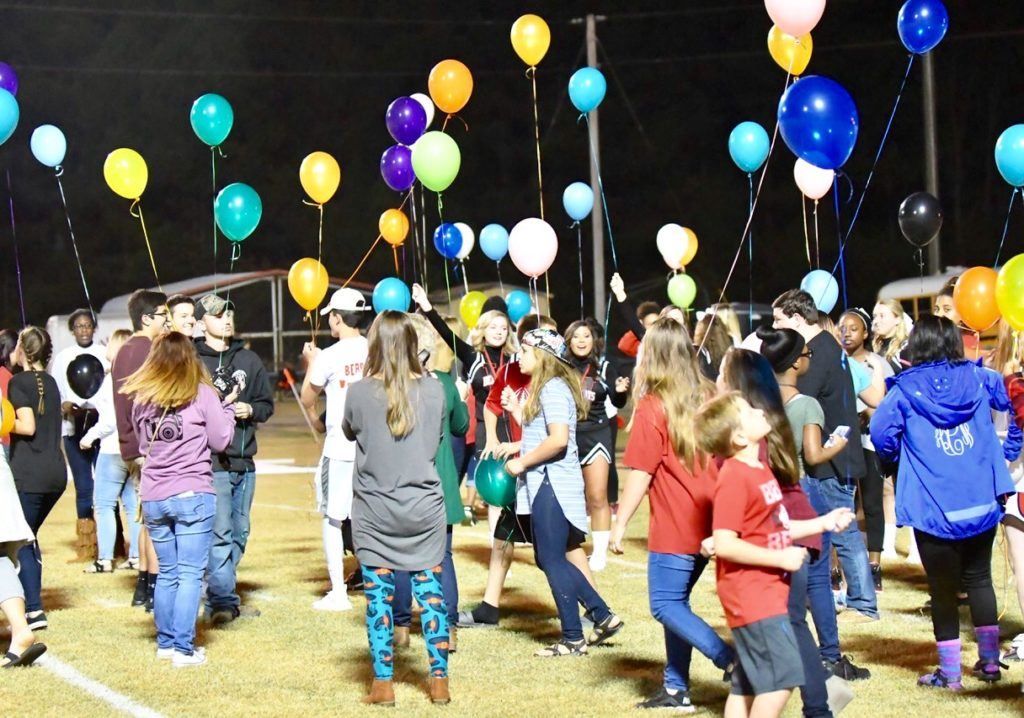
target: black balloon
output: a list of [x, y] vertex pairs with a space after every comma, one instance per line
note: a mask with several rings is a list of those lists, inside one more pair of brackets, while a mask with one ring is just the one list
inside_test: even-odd
[[69, 364], [67, 370], [67, 378], [70, 388], [79, 396], [85, 399], [93, 397], [99, 389], [104, 378], [105, 372], [102, 362], [92, 354], [83, 353], [74, 358]]
[[904, 237], [915, 247], [922, 248], [929, 244], [937, 235], [942, 225], [943, 215], [939, 201], [932, 195], [926, 192], [916, 192], [905, 199], [900, 206], [898, 216], [899, 226]]

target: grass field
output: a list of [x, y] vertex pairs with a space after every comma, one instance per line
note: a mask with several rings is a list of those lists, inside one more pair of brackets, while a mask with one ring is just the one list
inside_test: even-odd
[[[308, 473], [284, 473], [288, 463], [279, 463], [276, 471], [258, 476], [251, 540], [239, 573], [243, 602], [259, 607], [263, 616], [213, 630], [199, 624], [198, 643], [208, 648], [208, 665], [181, 671], [156, 661], [152, 618], [128, 606], [135, 574], [83, 575], [81, 564], [70, 564], [74, 526], [73, 490], [69, 489], [40, 534], [44, 555], [44, 600], [51, 627], [40, 634], [55, 659], [161, 716], [304, 716], [369, 714], [382, 711], [357, 705], [370, 681], [361, 596], [354, 597], [355, 610], [341, 614], [315, 612], [309, 605], [324, 592], [327, 580]], [[442, 709], [430, 706], [424, 688], [427, 658], [418, 634], [396, 660], [397, 701], [401, 715], [518, 716], [618, 716], [632, 711], [633, 704], [658, 687], [664, 657], [661, 627], [647, 613], [645, 548], [646, 513], [633, 522], [627, 553], [612, 559], [598, 580], [602, 594], [628, 625], [611, 646], [597, 648], [587, 658], [542, 660], [531, 657], [540, 643], [557, 637], [558, 625], [547, 585], [527, 550], [519, 551], [504, 597], [500, 631], [462, 631], [450, 665], [453, 704]], [[919, 610], [926, 598], [923, 573], [897, 562], [887, 567], [881, 622], [843, 628], [843, 649], [874, 673], [870, 680], [853, 684], [857, 697], [843, 715], [849, 717], [954, 715], [965, 718], [1024, 715], [1021, 664], [1014, 664], [1002, 683], [989, 687], [970, 679], [960, 697], [914, 687], [915, 677], [934, 661], [930, 619]], [[118, 713], [114, 707], [57, 675], [52, 666], [0, 673], [0, 716], [104, 716]], [[296, 467], [313, 466], [319, 451], [290, 403], [260, 432], [261, 459], [293, 461]], [[476, 527], [456, 527], [456, 559], [463, 607], [475, 605], [482, 593], [489, 549], [484, 521]], [[704, 715], [721, 714], [727, 690], [711, 663], [699, 655], [694, 657], [692, 697]], [[1023, 629], [1015, 599], [1006, 605], [1002, 549], [997, 547], [995, 570], [1005, 638]], [[698, 586], [694, 607], [720, 631], [725, 630], [710, 570]], [[965, 664], [973, 664], [973, 636], [965, 631]], [[799, 697], [792, 698], [786, 715], [799, 716]], [[0, 646], [7, 646], [6, 627], [1, 627]]]

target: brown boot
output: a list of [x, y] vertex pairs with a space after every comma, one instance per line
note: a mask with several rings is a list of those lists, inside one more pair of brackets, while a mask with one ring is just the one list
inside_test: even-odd
[[449, 690], [449, 681], [448, 677], [431, 677], [428, 682], [429, 693], [432, 703], [437, 704], [448, 704], [451, 700]]
[[410, 628], [407, 626], [395, 626], [393, 641], [394, 648], [408, 648], [410, 644]]
[[457, 628], [453, 625], [449, 627], [449, 635], [448, 650], [449, 654], [456, 652], [457, 648]]
[[371, 690], [369, 694], [361, 699], [362, 704], [379, 705], [389, 707], [395, 706], [395, 697], [393, 687], [393, 682], [390, 680], [381, 680], [375, 679], [372, 684]]
[[[96, 556], [95, 533], [95, 524], [89, 519], [78, 519], [76, 526], [76, 542], [75, 546], [76, 554], [74, 558], [68, 559], [67, 563], [92, 562]], [[88, 536], [90, 525], [92, 523], [92, 545], [90, 550], [90, 541]]]

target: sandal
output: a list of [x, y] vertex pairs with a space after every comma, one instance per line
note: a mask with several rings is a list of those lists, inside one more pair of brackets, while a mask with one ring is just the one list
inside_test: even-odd
[[19, 655], [9, 651], [4, 655], [8, 662], [3, 665], [3, 668], [26, 667], [31, 665], [41, 656], [46, 652], [47, 648], [43, 643], [34, 643], [21, 654]]
[[563, 639], [553, 644], [538, 650], [533, 654], [537, 657], [550, 658], [568, 656], [583, 656], [587, 655], [587, 644], [585, 640], [574, 642]]
[[83, 568], [83, 573], [91, 574], [108, 573], [113, 573], [114, 569], [113, 562], [111, 561], [104, 562], [99, 560], [94, 560], [91, 565], [84, 569]]
[[592, 631], [587, 638], [587, 643], [592, 646], [596, 646], [605, 642], [616, 634], [624, 627], [624, 623], [618, 616], [613, 613], [609, 613], [608, 617], [599, 623], [594, 624]]

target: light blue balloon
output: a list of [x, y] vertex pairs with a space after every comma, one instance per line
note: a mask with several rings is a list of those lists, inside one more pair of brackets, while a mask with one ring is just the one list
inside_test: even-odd
[[1005, 181], [1014, 187], [1024, 186], [1024, 124], [1017, 124], [1006, 129], [999, 137], [995, 146], [995, 161], [998, 169]]
[[5, 89], [0, 88], [0, 145], [7, 141], [16, 129], [20, 115], [20, 111], [18, 103], [14, 95]]
[[214, 201], [214, 211], [216, 222], [222, 233], [232, 241], [239, 242], [245, 239], [253, 232], [260, 221], [262, 214], [262, 200], [253, 188], [243, 183], [233, 183], [221, 190]]
[[482, 228], [479, 238], [479, 244], [482, 252], [492, 261], [499, 262], [506, 257], [508, 251], [509, 233], [503, 226], [495, 223], [491, 223]]
[[402, 280], [395, 277], [389, 277], [381, 280], [375, 287], [372, 296], [372, 303], [374, 310], [378, 313], [390, 310], [404, 312], [408, 311], [411, 300], [411, 293], [407, 285]]
[[767, 158], [770, 148], [770, 141], [768, 133], [760, 124], [750, 121], [745, 121], [736, 126], [729, 135], [728, 146], [730, 155], [735, 164], [743, 171], [747, 173], [752, 173], [758, 170], [764, 163]]
[[529, 296], [526, 292], [519, 290], [512, 290], [506, 297], [506, 305], [508, 309], [508, 315], [511, 321], [516, 324], [525, 316], [530, 312], [532, 302]]
[[810, 272], [801, 281], [800, 288], [810, 294], [818, 310], [827, 314], [832, 311], [838, 301], [839, 287], [835, 278], [828, 271], [818, 269]]
[[568, 93], [573, 104], [580, 112], [585, 114], [598, 107], [605, 96], [607, 84], [603, 75], [598, 69], [591, 67], [586, 67], [578, 70], [571, 76], [568, 87]]
[[48, 167], [56, 167], [63, 163], [66, 153], [66, 138], [60, 129], [55, 126], [47, 124], [38, 127], [34, 130], [30, 139], [30, 148], [33, 155], [39, 162]]
[[575, 182], [566, 187], [563, 193], [563, 205], [568, 215], [574, 220], [578, 222], [584, 219], [591, 214], [594, 204], [594, 195], [590, 186], [582, 182]]

